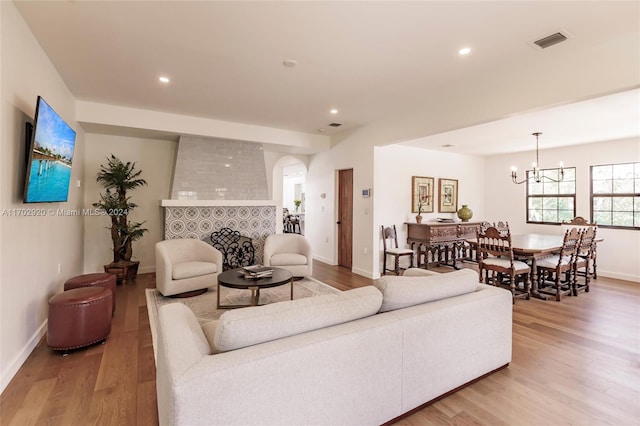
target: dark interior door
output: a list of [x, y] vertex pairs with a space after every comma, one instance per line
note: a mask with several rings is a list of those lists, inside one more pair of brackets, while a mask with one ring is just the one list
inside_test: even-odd
[[338, 218], [337, 222], [338, 226], [338, 265], [349, 268], [352, 268], [352, 261], [353, 221], [353, 169], [339, 170], [338, 185]]

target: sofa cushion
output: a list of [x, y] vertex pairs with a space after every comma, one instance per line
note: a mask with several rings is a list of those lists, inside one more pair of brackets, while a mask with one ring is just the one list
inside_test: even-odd
[[479, 280], [477, 272], [467, 269], [463, 269], [454, 272], [423, 276], [383, 276], [373, 284], [384, 294], [380, 312], [390, 311], [424, 303], [438, 300], [473, 292], [478, 288]]
[[271, 256], [270, 261], [270, 266], [279, 266], [302, 265], [307, 265], [307, 257], [303, 255], [299, 254], [291, 253], [282, 253], [280, 254], [275, 254]]
[[226, 312], [219, 319], [213, 338], [215, 351], [219, 353], [241, 348], [347, 322], [376, 314], [382, 304], [382, 295], [374, 286], [367, 286], [339, 293], [318, 296], [248, 308], [239, 309]]
[[173, 265], [172, 274], [172, 279], [177, 280], [190, 278], [204, 275], [213, 274], [217, 272], [217, 265], [214, 263], [198, 261], [193, 261], [189, 262], [185, 262], [177, 263]]
[[211, 350], [211, 353], [217, 353], [214, 342], [215, 338], [215, 333], [217, 328], [218, 320], [212, 320], [205, 323], [201, 326], [202, 330]]
[[414, 268], [410, 268], [406, 269], [402, 275], [406, 277], [411, 276], [428, 276], [441, 275], [439, 274], [441, 273], [421, 268], [415, 267]]

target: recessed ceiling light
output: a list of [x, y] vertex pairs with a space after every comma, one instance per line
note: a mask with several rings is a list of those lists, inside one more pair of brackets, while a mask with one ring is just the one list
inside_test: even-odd
[[161, 83], [165, 83], [165, 84], [170, 82], [170, 81], [169, 77], [165, 76], [161, 76], [160, 75], [159, 80]]
[[337, 115], [338, 111], [336, 108], [334, 108], [330, 110], [330, 113], [335, 115], [336, 113]]
[[297, 66], [297, 61], [292, 59], [288, 59], [290, 60], [285, 60], [283, 61], [283, 65], [286, 67], [292, 68]]
[[318, 130], [319, 132], [323, 132], [326, 130], [323, 128], [319, 128]]
[[472, 50], [468, 47], [466, 47], [461, 49], [457, 52], [461, 55], [466, 55], [470, 53], [471, 51]]

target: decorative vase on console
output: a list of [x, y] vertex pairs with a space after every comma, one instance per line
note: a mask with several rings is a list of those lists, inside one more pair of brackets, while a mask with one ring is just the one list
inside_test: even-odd
[[457, 215], [461, 220], [463, 222], [467, 222], [472, 218], [473, 214], [472, 210], [468, 207], [468, 205], [463, 204], [461, 208], [457, 211]]
[[421, 224], [422, 220], [422, 216], [421, 215], [423, 204], [422, 205], [422, 201], [419, 197], [418, 199], [418, 213], [415, 218], [416, 218], [416, 222], [417, 224]]

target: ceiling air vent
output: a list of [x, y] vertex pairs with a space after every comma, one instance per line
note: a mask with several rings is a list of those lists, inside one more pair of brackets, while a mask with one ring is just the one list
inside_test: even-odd
[[560, 32], [555, 33], [534, 42], [534, 44], [543, 49], [544, 49], [567, 40], [568, 37]]
[[329, 124], [329, 126], [334, 127], [339, 127], [343, 124], [339, 123], [333, 122]]

